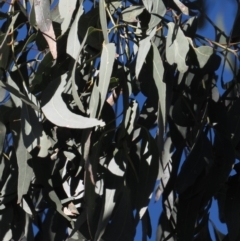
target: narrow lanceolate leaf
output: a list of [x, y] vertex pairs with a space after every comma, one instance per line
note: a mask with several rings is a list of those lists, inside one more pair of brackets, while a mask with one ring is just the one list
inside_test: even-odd
[[178, 70], [182, 73], [186, 72], [188, 69], [188, 67], [185, 62], [186, 56], [189, 50], [189, 44], [187, 39], [184, 34], [180, 28], [180, 26], [177, 30], [177, 34], [174, 33], [175, 25], [175, 24], [171, 22], [169, 23], [168, 24], [168, 31], [166, 47], [166, 56], [167, 60], [170, 65], [176, 63], [177, 65]]
[[4, 124], [0, 121], [0, 158], [2, 153], [5, 137], [6, 133], [6, 128]]
[[1, 210], [0, 221], [1, 228], [0, 231], [0, 240], [7, 241], [12, 239], [12, 235], [11, 224], [12, 224], [14, 215], [13, 214], [13, 208], [11, 207], [7, 208], [3, 209], [5, 210]]
[[140, 72], [145, 61], [147, 55], [151, 46], [150, 39], [150, 37], [148, 37], [146, 38], [141, 40], [139, 44], [139, 48], [136, 62], [136, 69], [135, 67], [136, 78], [138, 79]]
[[8, 34], [11, 30], [13, 26], [16, 21], [19, 14], [18, 12], [14, 17], [13, 15], [11, 22], [8, 27], [7, 33], [5, 34], [3, 40], [2, 38], [2, 42], [0, 42], [0, 48], [1, 50], [2, 46], [7, 38]]
[[136, 69], [135, 67], [136, 78], [138, 78], [141, 70], [146, 58], [148, 53], [151, 46], [150, 39], [154, 36], [156, 32], [156, 28], [151, 31], [149, 36], [144, 39], [141, 40], [139, 44], [139, 48], [136, 63]]
[[0, 87], [4, 88], [5, 89], [11, 93], [12, 94], [19, 98], [24, 102], [29, 105], [34, 109], [38, 111], [40, 111], [38, 107], [30, 100], [29, 99], [28, 97], [21, 92], [16, 89], [10, 85], [1, 81], [0, 82]]
[[142, 0], [143, 3], [146, 9], [146, 10], [150, 12], [152, 8], [153, 2], [153, 0]]
[[98, 87], [101, 97], [100, 112], [102, 108], [105, 101], [108, 90], [109, 85], [112, 71], [116, 53], [116, 48], [114, 44], [112, 43], [108, 43], [110, 44], [104, 44], [103, 47], [103, 51], [102, 51], [100, 67], [99, 72], [99, 80]]
[[66, 82], [66, 74], [62, 76], [60, 81], [56, 80], [50, 83], [43, 93], [42, 100], [42, 110], [45, 115], [47, 119], [58, 126], [66, 127], [71, 128], [77, 128], [81, 129], [90, 128], [96, 126], [103, 126], [106, 124], [105, 123], [99, 120], [91, 118], [83, 117], [83, 116], [72, 113], [67, 107], [62, 98], [61, 95], [64, 89]]
[[105, 230], [111, 216], [116, 203], [114, 199], [115, 197], [116, 190], [114, 189], [107, 189], [106, 187], [105, 192], [105, 198], [104, 205], [102, 208], [101, 216], [99, 220], [97, 231], [95, 237], [94, 241], [100, 241], [103, 234]]
[[155, 44], [152, 41], [153, 53], [153, 77], [158, 91], [159, 101], [161, 111], [161, 115], [163, 120], [163, 126], [165, 129], [166, 117], [166, 85], [163, 81], [164, 69], [161, 57], [157, 48]]
[[31, 157], [24, 145], [23, 135], [21, 129], [21, 125], [20, 116], [21, 116], [18, 110], [16, 110], [14, 114], [10, 116], [10, 128], [12, 132], [14, 148], [15, 148], [17, 161], [18, 169], [18, 180], [17, 184], [18, 188], [18, 204], [21, 200], [23, 195], [27, 193], [30, 185], [31, 180], [33, 176], [33, 171], [31, 167], [29, 166], [28, 161]]
[[188, 38], [188, 40], [190, 44], [194, 50], [196, 54], [196, 55], [199, 65], [200, 68], [203, 68], [206, 64], [214, 52], [214, 49], [212, 47], [206, 46], [201, 46], [197, 48], [194, 47], [192, 39]]
[[189, 15], [189, 11], [188, 7], [185, 6], [182, 2], [178, 0], [174, 0], [175, 3], [183, 14], [188, 15]]
[[159, 16], [163, 17], [164, 16], [166, 12], [166, 8], [162, 0], [155, 1], [155, 0], [152, 3], [153, 5], [151, 13], [150, 11], [151, 15], [150, 21], [148, 25], [149, 29], [151, 29], [155, 27], [161, 22], [161, 18]]
[[137, 18], [136, 17], [142, 13], [145, 8], [146, 7], [140, 6], [131, 6], [122, 11], [122, 19], [127, 22], [137, 22]]
[[48, 149], [51, 145], [51, 144], [46, 135], [35, 111], [23, 102], [22, 106], [21, 119], [21, 123], [23, 139], [24, 144], [29, 153], [30, 152], [37, 146], [41, 149], [40, 150], [38, 156], [42, 157], [46, 157], [48, 154]]
[[62, 18], [63, 20], [63, 21], [61, 25], [62, 35], [66, 32], [68, 28], [72, 18], [72, 15], [76, 7], [77, 0], [73, 0], [69, 1], [59, 1], [57, 8], [58, 8], [61, 20]]
[[83, 8], [82, 4], [79, 8], [76, 16], [73, 23], [72, 24], [68, 37], [67, 42], [67, 53], [75, 60], [76, 60], [80, 57], [78, 55], [81, 43], [80, 42], [78, 36], [78, 23], [80, 18], [84, 11]]
[[[92, 33], [96, 31], [96, 29], [92, 27], [89, 27], [87, 31], [81, 44], [79, 42], [78, 49], [75, 49], [77, 52], [74, 65], [72, 71], [71, 79], [72, 85], [72, 93], [74, 100], [78, 107], [81, 112], [85, 113], [85, 110], [83, 105], [78, 95], [77, 88], [75, 82], [75, 76], [78, 59], [78, 56], [80, 56], [80, 54], [87, 40], [88, 36]], [[90, 103], [90, 117], [91, 117], [95, 118], [99, 100], [99, 92], [95, 82], [92, 93]], [[96, 93], [97, 91], [97, 95]]]
[[34, 0], [34, 7], [36, 18], [37, 25], [40, 30], [43, 34], [43, 35], [47, 42], [51, 53], [54, 59], [58, 58], [57, 57], [57, 52], [56, 39], [52, 24], [51, 16], [50, 11], [50, 2], [47, 0]]
[[107, 26], [107, 20], [105, 8], [105, 0], [99, 0], [99, 9], [100, 21], [103, 33], [105, 44], [108, 44], [109, 43], [108, 39]]

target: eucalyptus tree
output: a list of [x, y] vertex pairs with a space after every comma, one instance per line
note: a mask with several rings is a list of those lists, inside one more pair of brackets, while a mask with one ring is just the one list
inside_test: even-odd
[[[239, 78], [239, 34], [238, 21], [240, 14], [231, 17], [236, 19], [229, 33], [221, 21], [214, 21], [208, 17], [203, 1], [155, 0], [130, 1], [94, 0], [51, 1], [47, 0], [5, 0], [0, 2], [0, 70], [0, 101], [0, 240], [33, 240], [44, 241], [77, 240], [134, 241], [137, 223], [142, 222], [142, 241], [152, 236], [151, 217], [148, 210], [149, 200], [153, 194], [164, 210], [159, 215], [159, 223], [156, 236], [158, 241], [177, 240], [181, 241], [200, 240], [210, 240], [209, 225], [213, 227], [216, 241], [239, 240], [240, 220], [239, 169], [240, 117]], [[218, 200], [219, 219], [227, 224], [229, 234], [223, 235], [208, 216], [213, 197]], [[201, 35], [198, 30], [206, 21], [211, 25], [214, 33], [214, 39]], [[227, 82], [223, 76], [226, 69], [231, 72], [232, 80]], [[239, 8], [238, 1], [231, 1]], [[154, 191], [155, 183], [159, 184]]]

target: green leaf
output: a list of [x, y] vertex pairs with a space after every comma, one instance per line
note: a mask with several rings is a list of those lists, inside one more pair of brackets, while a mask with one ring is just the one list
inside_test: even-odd
[[61, 96], [66, 84], [66, 78], [67, 78], [66, 74], [62, 76], [61, 75], [61, 80], [57, 79], [49, 84], [43, 93], [42, 98], [42, 110], [47, 119], [56, 125], [59, 126], [70, 128], [76, 128], [83, 129], [92, 127], [97, 126], [101, 126], [106, 125], [101, 121], [96, 119], [84, 117], [73, 113], [69, 110], [68, 109]]
[[166, 47], [166, 58], [169, 64], [171, 65], [175, 63], [177, 64], [177, 66], [178, 70], [182, 73], [184, 73], [188, 70], [188, 66], [186, 64], [185, 59], [186, 61], [186, 56], [189, 50], [189, 45], [188, 40], [179, 26], [177, 29], [177, 34], [175, 34], [175, 29], [176, 27], [174, 23], [170, 22], [169, 24], [168, 22], [168, 31]]

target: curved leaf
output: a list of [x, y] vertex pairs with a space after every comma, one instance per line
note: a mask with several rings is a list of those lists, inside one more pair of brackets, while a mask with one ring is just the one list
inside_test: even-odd
[[96, 126], [104, 126], [105, 124], [104, 122], [96, 119], [84, 117], [73, 113], [68, 109], [61, 96], [62, 93], [64, 89], [66, 82], [66, 74], [62, 76], [61, 75], [61, 80], [56, 80], [50, 83], [46, 89], [45, 90], [42, 97], [42, 110], [47, 119], [58, 126], [60, 126], [70, 128], [77, 128], [81, 129], [90, 128]]

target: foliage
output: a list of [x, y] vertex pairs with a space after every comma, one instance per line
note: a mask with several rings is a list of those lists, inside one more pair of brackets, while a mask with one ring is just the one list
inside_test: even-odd
[[[42, 241], [79, 240], [134, 241], [137, 223], [143, 222], [143, 240], [151, 236], [151, 224], [148, 209], [149, 199], [154, 191], [156, 181], [161, 180], [155, 192], [157, 202], [161, 196], [163, 211], [160, 215], [157, 236], [157, 241], [170, 240], [188, 241], [195, 240], [211, 240], [208, 227], [213, 226], [217, 241], [240, 240], [239, 150], [240, 140], [240, 114], [238, 44], [239, 36], [238, 15], [230, 33], [226, 32], [222, 24], [213, 22], [206, 14], [202, 1], [156, 0], [129, 1], [95, 0], [50, 1], [46, 0], [0, 1], [0, 31], [0, 102], [0, 208], [0, 240], [33, 240]], [[213, 197], [218, 201], [220, 221], [227, 223], [228, 235], [223, 235], [209, 218], [209, 211]], [[202, 19], [211, 23], [215, 33], [215, 39], [211, 40], [197, 32]], [[223, 72], [227, 68], [231, 70], [233, 79], [226, 83]], [[37, 235], [33, 233], [32, 224], [38, 229]], [[222, 73], [215, 71], [222, 65]], [[234, 168], [236, 174], [229, 175]]]

